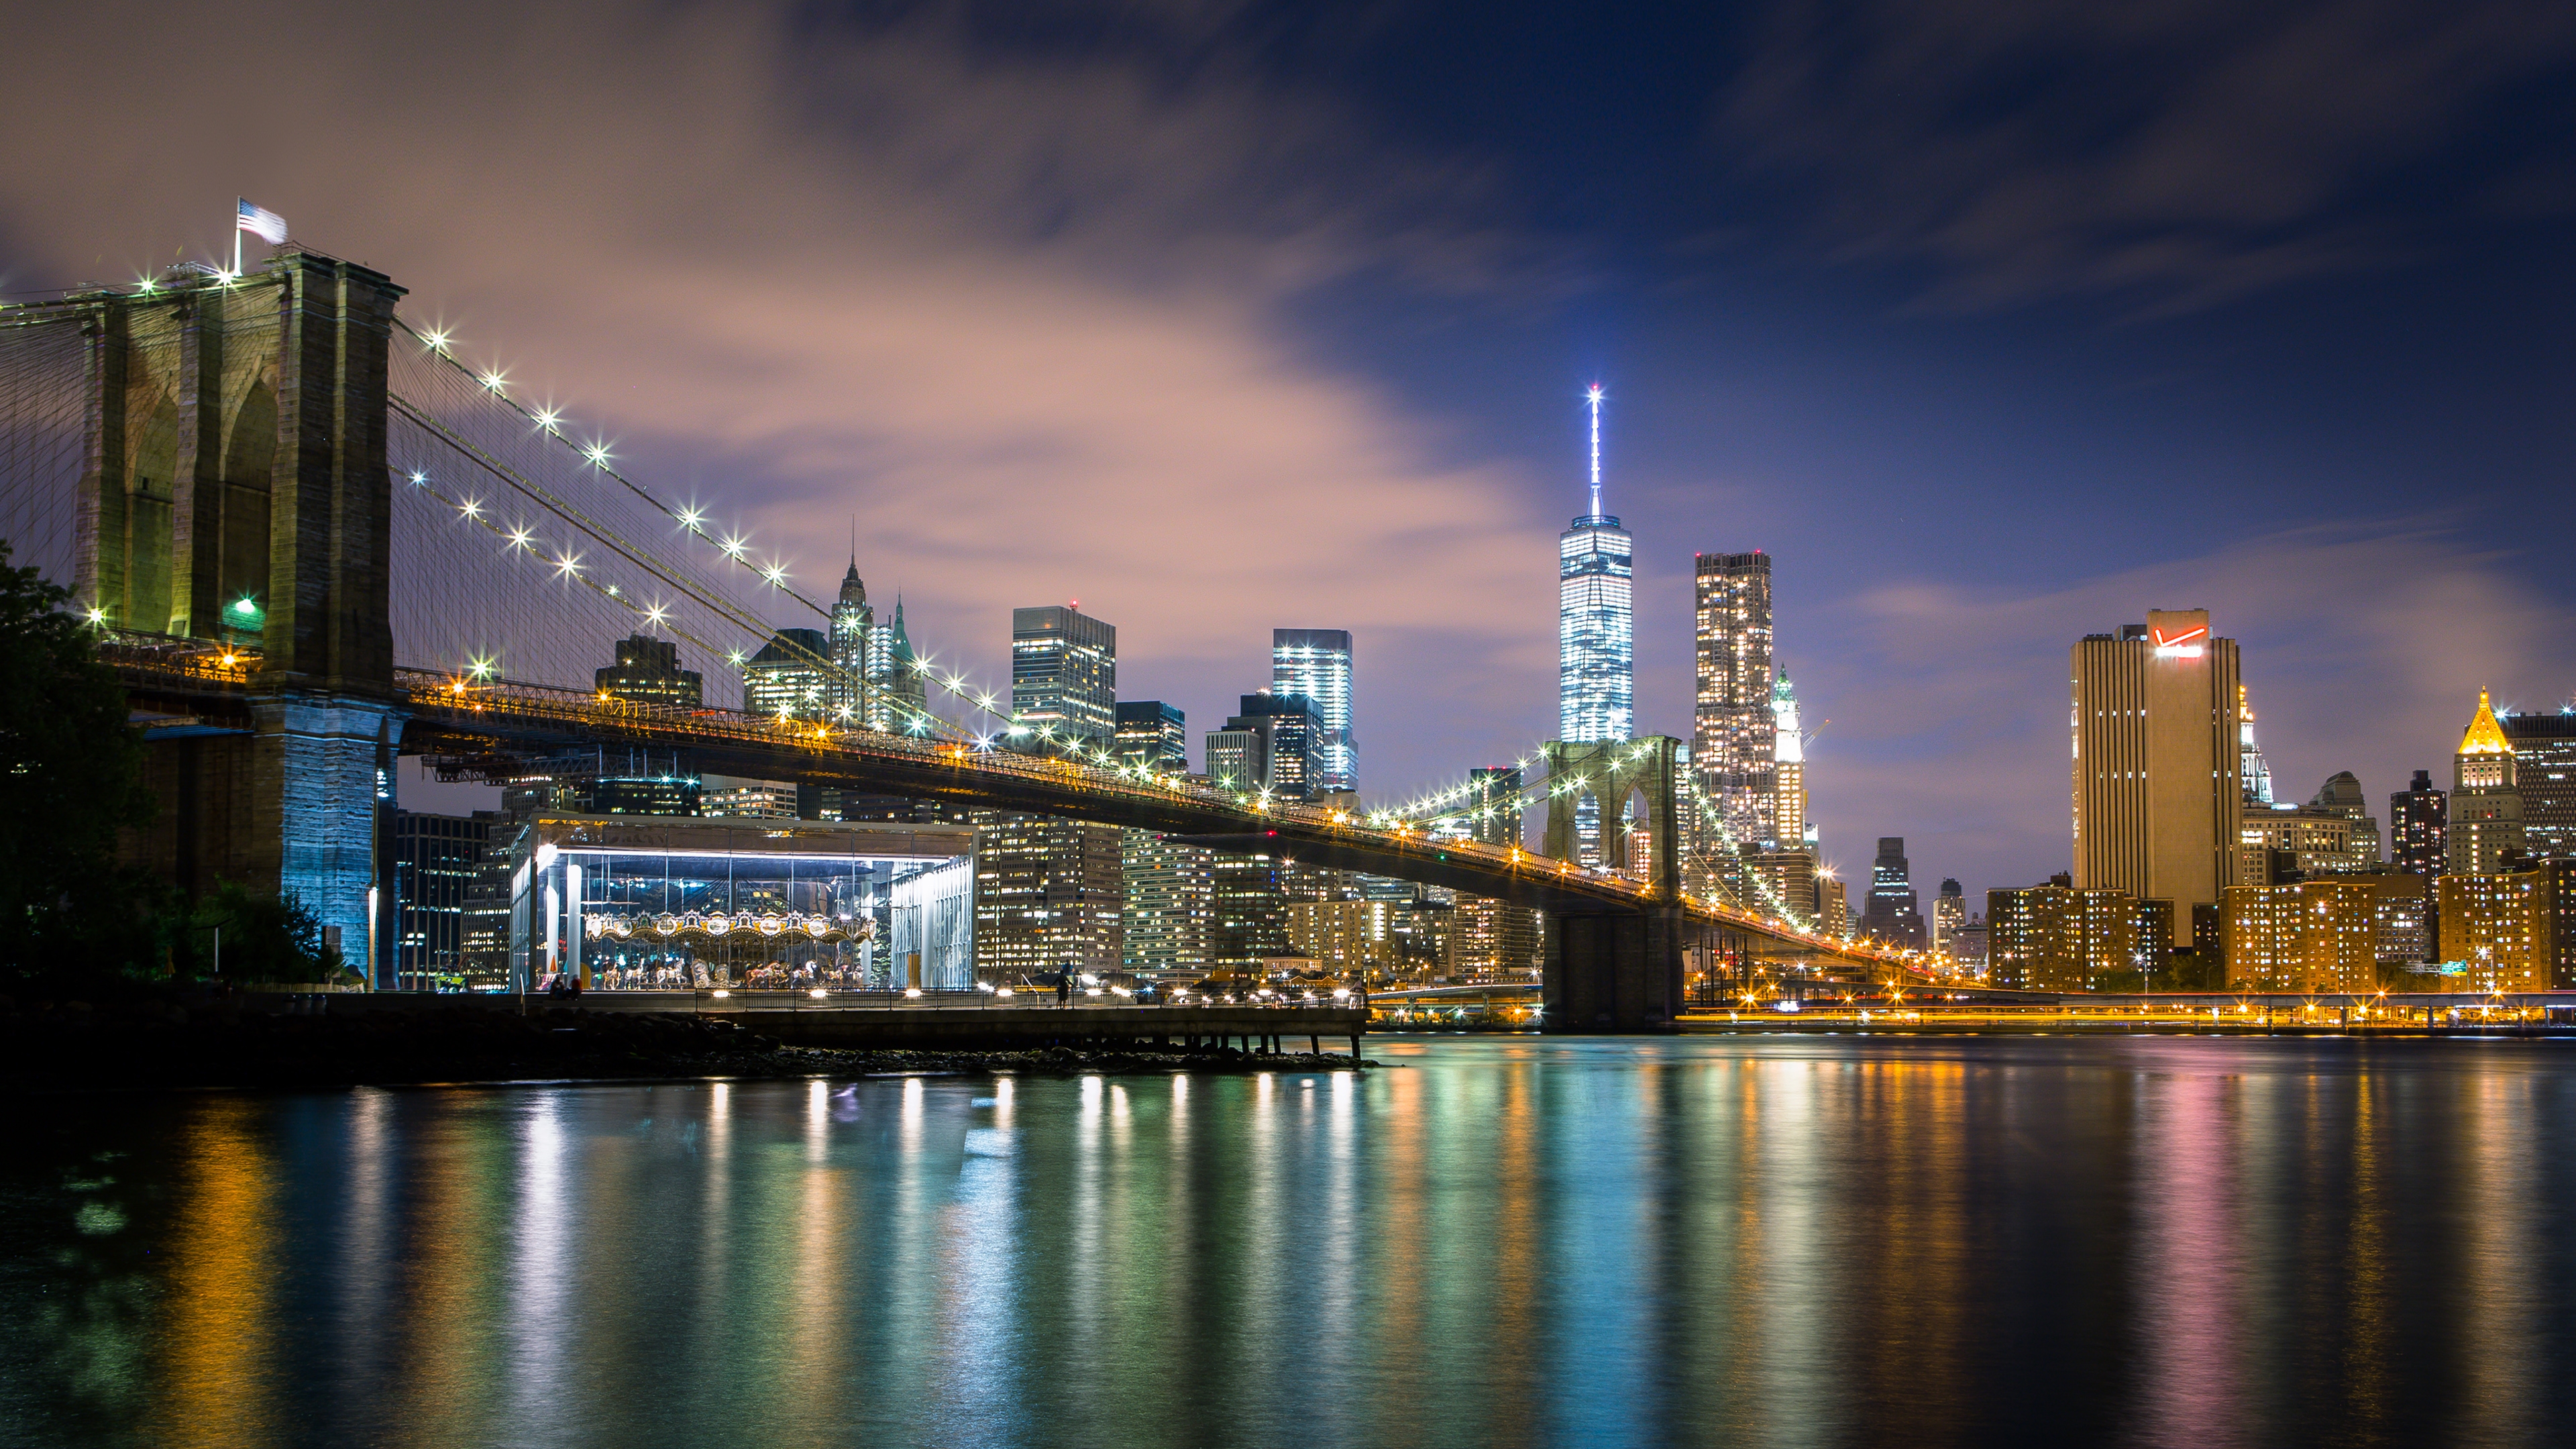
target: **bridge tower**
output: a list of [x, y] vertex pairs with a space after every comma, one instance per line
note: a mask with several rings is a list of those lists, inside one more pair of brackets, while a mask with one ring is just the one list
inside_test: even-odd
[[1632, 740], [1578, 743], [1559, 741], [1544, 745], [1551, 781], [1583, 783], [1550, 795], [1543, 849], [1556, 859], [1575, 859], [1577, 807], [1585, 793], [1599, 801], [1603, 863], [1615, 872], [1629, 869], [1629, 832], [1616, 827], [1630, 798], [1641, 797], [1645, 808], [1650, 903], [1642, 908], [1556, 908], [1549, 916], [1542, 976], [1545, 1024], [1551, 1032], [1580, 1033], [1669, 1031], [1682, 1004], [1689, 927], [1681, 900], [1675, 770], [1681, 742], [1663, 735]]
[[192, 893], [229, 879], [262, 891], [292, 892], [316, 912], [348, 963], [391, 977], [392, 935], [371, 930], [370, 903], [389, 921], [392, 767], [403, 719], [394, 687], [389, 597], [391, 492], [386, 460], [388, 359], [394, 309], [404, 290], [370, 269], [290, 246], [265, 267], [231, 283], [201, 275], [138, 294], [84, 294], [56, 305], [83, 311], [85, 452], [76, 496], [74, 594], [109, 627], [232, 647], [246, 666], [228, 708], [169, 718], [149, 731], [148, 777], [162, 808], [133, 849], [144, 862]]

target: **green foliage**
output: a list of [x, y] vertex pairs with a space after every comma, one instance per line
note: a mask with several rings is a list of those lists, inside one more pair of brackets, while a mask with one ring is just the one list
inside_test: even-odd
[[[338, 949], [326, 945], [318, 915], [291, 893], [282, 898], [265, 896], [228, 880], [200, 899], [188, 919], [188, 945], [184, 958], [189, 974], [212, 976], [235, 983], [308, 983], [332, 981], [346, 974]], [[214, 949], [220, 931], [220, 962]]]
[[94, 660], [85, 625], [68, 610], [69, 594], [30, 568], [11, 567], [6, 541], [0, 541], [0, 734], [0, 973], [15, 978], [98, 978], [156, 971], [165, 956], [168, 928], [166, 890], [117, 863], [119, 832], [149, 823], [156, 803], [142, 780], [142, 744], [129, 725], [126, 699], [111, 670]]

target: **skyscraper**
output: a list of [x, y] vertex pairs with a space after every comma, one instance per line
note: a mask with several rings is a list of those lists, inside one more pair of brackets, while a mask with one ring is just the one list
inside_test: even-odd
[[595, 670], [595, 686], [601, 694], [636, 703], [661, 704], [694, 709], [703, 705], [703, 678], [700, 673], [681, 668], [677, 644], [637, 633], [615, 644], [615, 664]]
[[1183, 710], [1160, 701], [1121, 701], [1116, 706], [1117, 731], [1114, 753], [1122, 763], [1165, 774], [1187, 773], [1186, 721]]
[[1013, 610], [1012, 671], [1013, 742], [1021, 748], [1042, 747], [1049, 739], [1100, 742], [1112, 738], [1116, 732], [1115, 627], [1069, 606], [1046, 606]]
[[823, 720], [832, 708], [835, 671], [832, 661], [831, 642], [823, 631], [800, 627], [781, 628], [770, 642], [742, 666], [746, 712], [758, 715], [809, 720]]
[[1626, 740], [1634, 734], [1633, 687], [1632, 540], [1617, 518], [1601, 513], [1600, 417], [1601, 389], [1596, 385], [1588, 393], [1591, 421], [1591, 512], [1575, 518], [1560, 540], [1560, 739], [1574, 744]]
[[907, 636], [903, 602], [899, 594], [891, 621], [877, 626], [878, 642], [870, 663], [882, 672], [882, 692], [891, 705], [889, 728], [907, 733], [926, 734], [931, 730], [927, 698], [928, 677]]
[[2478, 705], [2456, 754], [2454, 786], [2449, 798], [2446, 838], [2448, 875], [2491, 875], [2507, 869], [2507, 856], [2520, 854], [2526, 847], [2516, 756], [2493, 711], [2486, 691], [2480, 690]]
[[1302, 696], [1311, 701], [1322, 728], [1315, 788], [1317, 793], [1356, 790], [1356, 750], [1352, 724], [1352, 641], [1348, 631], [1321, 629], [1273, 629], [1272, 694]]
[[2522, 803], [2526, 853], [2534, 857], [2576, 857], [2576, 708], [2564, 707], [2550, 714], [2506, 714], [2499, 721], [2515, 758], [2516, 789]]
[[1966, 926], [1967, 918], [1963, 890], [1959, 881], [1953, 878], [1945, 878], [1941, 883], [1933, 905], [1931, 925], [1932, 945], [1935, 950], [1946, 953], [1954, 951], [1955, 937]]
[[2073, 886], [2081, 891], [2116, 890], [2139, 899], [2168, 901], [2177, 919], [2188, 919], [2192, 907], [2216, 905], [2224, 888], [2234, 883], [2243, 807], [2241, 776], [2241, 710], [2236, 643], [2211, 634], [2206, 610], [2150, 611], [2146, 623], [2083, 638], [2071, 650]]
[[2245, 687], [2240, 683], [2237, 690], [2239, 721], [2239, 767], [2240, 787], [2247, 803], [2273, 804], [2273, 791], [2269, 769], [2255, 735], [2255, 715], [2248, 702]]
[[[1713, 823], [1738, 850], [1749, 851], [1773, 843], [1779, 733], [1774, 697], [1771, 559], [1758, 551], [1738, 554], [1695, 555], [1695, 632], [1696, 694], [1692, 759], [1704, 793], [1715, 805], [1718, 818]], [[1783, 842], [1790, 849], [1803, 842]]]
[[1153, 972], [1193, 972], [1207, 969], [1214, 910], [1214, 854], [1206, 849], [1142, 830], [1122, 831], [1121, 862], [1124, 897], [1122, 912], [1122, 950], [1128, 970]]
[[1910, 883], [1910, 863], [1906, 857], [1903, 837], [1881, 837], [1873, 865], [1872, 882], [1862, 921], [1863, 933], [1902, 947], [1921, 947], [1924, 943], [1924, 928], [1919, 909], [1917, 893]]
[[853, 557], [842, 581], [830, 615], [830, 653], [835, 672], [829, 691], [832, 716], [836, 722], [886, 729], [891, 723], [892, 705], [881, 697], [882, 670], [874, 667], [878, 641], [873, 612]]
[[2390, 796], [2390, 852], [2393, 868], [2432, 880], [2447, 871], [2447, 793], [2432, 785], [2428, 771], [2415, 771], [2408, 789]]
[[974, 952], [979, 979], [1018, 987], [1026, 978], [1067, 968], [1096, 973], [1117, 970], [1123, 963], [1122, 919], [1124, 903], [1122, 832], [1117, 826], [1013, 812], [977, 812], [974, 876], [975, 904]]
[[1770, 707], [1774, 726], [1772, 763], [1774, 784], [1768, 823], [1768, 837], [1776, 849], [1813, 849], [1816, 835], [1808, 821], [1805, 761], [1803, 757], [1804, 738], [1792, 681], [1783, 672], [1774, 683]]
[[1299, 695], [1264, 693], [1240, 696], [1241, 712], [1207, 737], [1204, 760], [1207, 777], [1228, 789], [1250, 792], [1266, 791], [1276, 797], [1301, 800], [1311, 798], [1321, 769], [1322, 724], [1311, 702]]

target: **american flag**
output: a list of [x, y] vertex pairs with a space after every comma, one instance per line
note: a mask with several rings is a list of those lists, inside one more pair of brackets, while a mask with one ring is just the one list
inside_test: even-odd
[[238, 197], [237, 229], [255, 234], [272, 245], [283, 244], [288, 238], [288, 226], [283, 217]]

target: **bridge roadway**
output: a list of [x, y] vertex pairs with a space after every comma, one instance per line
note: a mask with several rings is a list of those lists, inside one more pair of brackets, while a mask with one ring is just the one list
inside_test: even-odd
[[[1228, 793], [1179, 778], [1087, 766], [1068, 760], [869, 731], [843, 731], [738, 712], [623, 701], [590, 692], [511, 682], [469, 682], [441, 671], [396, 670], [405, 713], [401, 752], [467, 762], [488, 758], [498, 770], [531, 753], [604, 744], [686, 751], [696, 768], [713, 773], [834, 785], [884, 794], [1071, 817], [1155, 831], [1235, 854], [1276, 851], [1313, 864], [1399, 878], [1556, 912], [1637, 911], [1663, 904], [1639, 881], [1511, 847], [1430, 838], [1418, 829], [1372, 827], [1350, 812], [1295, 803], [1247, 804]], [[165, 648], [135, 641], [106, 651], [142, 708], [165, 710], [161, 731], [225, 731], [257, 685], [251, 655], [174, 642]], [[1690, 919], [1750, 937], [1763, 954], [1829, 958], [1920, 972], [1900, 957], [1802, 932], [1789, 924], [1686, 896], [1679, 902]]]

